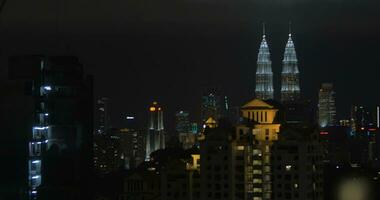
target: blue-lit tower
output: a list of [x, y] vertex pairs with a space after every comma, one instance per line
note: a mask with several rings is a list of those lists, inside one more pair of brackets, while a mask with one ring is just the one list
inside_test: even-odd
[[29, 199], [34, 200], [57, 199], [90, 199], [89, 187], [92, 168], [93, 103], [92, 88], [92, 77], [84, 77], [83, 67], [77, 58], [72, 56], [57, 56], [51, 57], [39, 56], [11, 57], [10, 65], [23, 71], [23, 69], [33, 69], [34, 73], [28, 74], [31, 87], [27, 94], [33, 95], [34, 109], [34, 115], [32, 123], [30, 140], [28, 144], [29, 148], [28, 167], [28, 181]]
[[281, 101], [284, 102], [295, 102], [299, 100], [300, 98], [299, 71], [298, 68], [298, 62], [297, 58], [294, 44], [292, 39], [292, 35], [290, 31], [289, 32], [289, 36], [285, 49], [283, 62], [283, 66], [281, 76]]
[[273, 74], [271, 65], [272, 63], [270, 58], [270, 54], [268, 45], [266, 39], [265, 31], [265, 27], [263, 24], [263, 35], [258, 55], [257, 62], [256, 78], [255, 91], [255, 96], [256, 98], [265, 100], [269, 99], [273, 99], [274, 95], [273, 82]]

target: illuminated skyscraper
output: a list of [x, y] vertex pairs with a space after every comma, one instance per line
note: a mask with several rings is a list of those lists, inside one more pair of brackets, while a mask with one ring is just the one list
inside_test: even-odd
[[274, 95], [273, 82], [273, 74], [271, 66], [272, 63], [270, 59], [270, 54], [268, 45], [266, 39], [265, 30], [265, 26], [263, 26], [263, 37], [260, 46], [257, 62], [256, 78], [255, 91], [255, 96], [256, 98], [265, 100], [268, 99], [273, 99]]
[[153, 102], [153, 103], [149, 108], [149, 119], [147, 135], [146, 140], [146, 160], [150, 160], [150, 154], [155, 151], [159, 149], [164, 149], [165, 147], [165, 136], [164, 132], [163, 115], [163, 111], [161, 107], [159, 106], [157, 102]]
[[323, 83], [319, 92], [318, 114], [318, 118], [319, 126], [322, 127], [332, 126], [336, 125], [336, 121], [335, 116], [336, 116], [335, 97], [335, 93], [333, 89], [333, 84], [329, 83]]
[[24, 72], [24, 70], [33, 71], [28, 78], [33, 83], [28, 91], [33, 97], [35, 107], [29, 142], [28, 173], [29, 199], [89, 199], [89, 177], [91, 177], [92, 167], [93, 104], [92, 89], [92, 77], [85, 78], [82, 65], [76, 57], [68, 56], [56, 56], [52, 57], [38, 56], [21, 56], [10, 58], [10, 67], [17, 71]]
[[289, 35], [288, 41], [286, 45], [284, 54], [283, 65], [281, 76], [281, 101], [284, 102], [291, 102], [298, 101], [300, 98], [299, 72], [298, 67], [298, 62], [297, 58], [294, 44], [292, 40], [292, 35], [290, 32]]

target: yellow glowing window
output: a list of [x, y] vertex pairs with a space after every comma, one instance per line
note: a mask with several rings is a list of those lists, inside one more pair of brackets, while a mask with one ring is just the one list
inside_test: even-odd
[[152, 112], [153, 112], [157, 109], [154, 107], [150, 107], [149, 111], [150, 110]]
[[237, 150], [244, 150], [244, 146], [237, 146]]

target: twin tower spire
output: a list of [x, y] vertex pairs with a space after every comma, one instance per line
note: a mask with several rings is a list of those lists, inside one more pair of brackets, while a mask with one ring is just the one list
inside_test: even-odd
[[[295, 49], [294, 44], [292, 40], [290, 26], [289, 27], [289, 37], [287, 43], [285, 47], [284, 57], [282, 62], [283, 64], [281, 76], [281, 102], [290, 102], [299, 100], [300, 96], [299, 76], [298, 63]], [[272, 64], [270, 56], [269, 48], [266, 39], [265, 28], [265, 24], [263, 24], [263, 37], [260, 46], [257, 62], [256, 78], [255, 97], [261, 99], [265, 100], [270, 99], [274, 99], [273, 79]]]

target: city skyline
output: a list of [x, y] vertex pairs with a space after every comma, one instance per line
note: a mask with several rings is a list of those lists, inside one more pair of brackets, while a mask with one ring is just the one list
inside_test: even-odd
[[144, 200], [148, 199], [167, 200], [346, 200], [378, 199], [380, 184], [380, 95], [377, 91], [380, 35], [380, 2], [352, 0], [216, 0], [112, 1], [70, 0], [13, 1], [0, 0], [0, 112], [4, 132], [1, 137], [0, 153], [3, 175], [0, 199], [43, 200], [57, 199], [74, 200]]
[[[254, 90], [253, 78], [256, 68], [257, 50], [262, 34], [261, 25], [265, 20], [271, 49], [272, 63], [274, 74], [274, 89], [278, 91], [280, 84], [278, 76], [282, 67], [282, 58], [288, 32], [288, 22], [292, 21], [292, 27], [299, 60], [300, 78], [304, 98], [313, 99], [317, 98], [319, 86], [322, 82], [333, 82], [337, 93], [337, 118], [349, 115], [349, 107], [339, 103], [350, 97], [349, 104], [363, 104], [367, 106], [375, 106], [380, 98], [377, 94], [369, 99], [362, 96], [372, 92], [365, 86], [372, 84], [370, 79], [375, 80], [376, 65], [380, 62], [376, 52], [377, 35], [380, 31], [375, 19], [380, 17], [375, 11], [376, 4], [366, 1], [357, 6], [353, 1], [347, 1], [343, 4], [335, 2], [315, 3], [304, 5], [296, 1], [289, 5], [282, 5], [277, 2], [263, 4], [258, 1], [247, 3], [240, 1], [236, 4], [226, 3], [227, 16], [222, 15], [221, 9], [212, 9], [202, 4], [189, 3], [197, 8], [202, 6], [201, 13], [209, 13], [202, 19], [197, 15], [189, 13], [180, 14], [173, 12], [164, 13], [166, 3], [162, 3], [153, 14], [143, 12], [137, 6], [123, 7], [132, 3], [121, 4], [120, 8], [141, 11], [142, 16], [147, 17], [151, 15], [157, 18], [152, 22], [143, 17], [139, 25], [132, 22], [137, 17], [128, 12], [123, 12], [113, 4], [102, 7], [103, 3], [91, 4], [88, 11], [91, 15], [78, 21], [73, 20], [83, 15], [73, 2], [64, 3], [65, 7], [60, 10], [60, 21], [43, 21], [45, 16], [55, 17], [55, 13], [47, 12], [48, 5], [30, 4], [31, 8], [39, 6], [44, 15], [37, 15], [33, 17], [27, 17], [31, 12], [23, 9], [25, 14], [15, 17], [13, 12], [22, 9], [11, 3], [5, 5], [1, 20], [3, 40], [1, 50], [3, 55], [0, 61], [2, 66], [6, 66], [6, 57], [10, 54], [23, 54], [65, 53], [77, 55], [85, 66], [87, 72], [95, 76], [95, 97], [105, 96], [112, 99], [113, 120], [121, 117], [124, 112], [133, 113], [141, 112], [149, 102], [156, 100], [169, 106], [166, 113], [174, 113], [182, 109], [190, 111], [198, 118], [200, 100], [193, 93], [201, 93], [203, 85], [219, 85], [230, 99], [231, 105], [239, 105], [250, 99]], [[5, 80], [7, 72], [6, 67], [1, 68], [0, 79]], [[238, 91], [234, 88], [248, 87], [246, 91]], [[106, 14], [113, 8], [116, 16]], [[170, 94], [178, 94], [175, 101], [171, 98]], [[178, 8], [185, 8], [184, 4], [177, 4]], [[358, 13], [355, 8], [368, 11]], [[26, 22], [31, 26], [20, 26]], [[78, 27], [89, 27], [88, 31]], [[133, 99], [126, 93], [133, 93]], [[95, 14], [100, 10], [104, 15]], [[282, 15], [273, 15], [280, 11]], [[346, 22], [345, 15], [351, 22]], [[306, 17], [301, 13], [309, 13]], [[360, 66], [363, 71], [356, 70]], [[139, 87], [135, 87], [135, 83], [139, 83]]]

